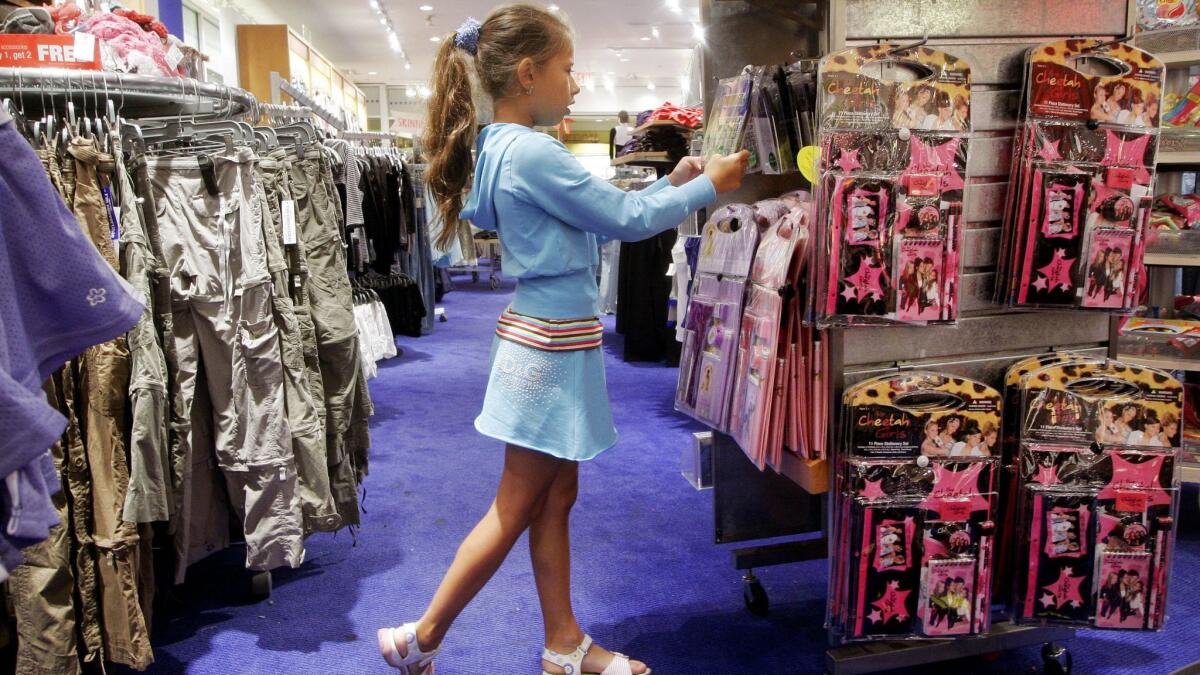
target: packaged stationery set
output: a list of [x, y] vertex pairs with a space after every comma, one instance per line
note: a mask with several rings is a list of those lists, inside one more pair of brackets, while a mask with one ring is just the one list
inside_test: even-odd
[[1012, 610], [1018, 621], [1132, 630], [1160, 630], [1164, 624], [1169, 573], [1178, 509], [1178, 465], [1181, 449], [1182, 385], [1165, 372], [1117, 362], [1081, 358], [1048, 365], [1021, 376], [1021, 432], [1016, 468], [1017, 478]]
[[[1145, 282], [1143, 263], [1146, 231], [1151, 212], [1165, 66], [1153, 55], [1125, 44], [1107, 44], [1095, 39], [1071, 39], [1041, 45], [1028, 53], [1025, 102], [1015, 144], [996, 287], [996, 301], [1016, 307], [1124, 311], [1135, 307]], [[1101, 60], [1118, 72], [1112, 75], [1089, 75], [1080, 70], [1082, 61]]]
[[[957, 320], [963, 207], [970, 123], [970, 69], [966, 62], [940, 50], [885, 44], [839, 51], [823, 58], [819, 67], [821, 167], [817, 219], [819, 245], [814, 267], [814, 318], [819, 326], [865, 324], [953, 322]], [[907, 81], [884, 79], [882, 73], [897, 68], [918, 74], [918, 79]]]
[[913, 372], [870, 379], [850, 387], [843, 396], [843, 423], [840, 434], [831, 544], [830, 626], [846, 640], [913, 638], [979, 634], [989, 630], [995, 531], [995, 505], [1001, 394], [979, 382], [930, 372]]

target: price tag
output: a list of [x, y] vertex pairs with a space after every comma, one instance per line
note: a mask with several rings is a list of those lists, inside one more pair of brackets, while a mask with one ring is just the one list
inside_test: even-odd
[[294, 200], [282, 200], [280, 205], [281, 209], [281, 217], [283, 233], [283, 241], [285, 245], [293, 245], [298, 244], [298, 240], [296, 226], [296, 220]]
[[168, 65], [172, 70], [177, 69], [184, 57], [183, 53], [176, 44], [172, 44], [166, 53], [165, 58]]
[[103, 186], [101, 189], [102, 196], [106, 207], [109, 219], [111, 239], [115, 241], [119, 240], [121, 230], [119, 220], [114, 205], [112, 193], [109, 186]]
[[75, 31], [74, 36], [73, 53], [75, 61], [82, 62], [89, 62], [94, 60], [96, 47], [96, 39], [94, 35], [81, 31]]

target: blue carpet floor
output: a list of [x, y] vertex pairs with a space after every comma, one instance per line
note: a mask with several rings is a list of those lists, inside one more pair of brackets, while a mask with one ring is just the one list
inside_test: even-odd
[[[481, 404], [493, 322], [511, 295], [511, 285], [494, 292], [469, 283], [445, 298], [449, 320], [428, 337], [399, 340], [404, 357], [385, 362], [371, 388], [377, 410], [363, 524], [355, 542], [347, 532], [310, 538], [306, 563], [299, 570], [277, 571], [272, 600], [254, 603], [245, 599], [247, 576], [236, 548], [196, 565], [156, 621], [154, 673], [271, 674], [388, 673], [376, 652], [375, 629], [418, 617], [463, 538], [490, 503], [502, 463], [501, 444], [476, 434], [471, 423]], [[581, 495], [573, 523], [576, 610], [586, 629], [601, 643], [649, 662], [659, 675], [820, 673], [824, 668], [825, 561], [760, 570], [773, 605], [770, 618], [755, 618], [743, 609], [741, 584], [727, 549], [713, 544], [711, 493], [694, 491], [679, 474], [679, 455], [696, 427], [672, 410], [675, 370], [649, 364], [625, 364], [609, 321], [606, 349], [609, 385], [621, 444], [582, 469]], [[521, 675], [538, 672], [542, 629], [525, 540], [463, 615], [446, 641], [437, 671], [444, 675]], [[1175, 570], [1169, 629], [1156, 635], [1087, 631], [1071, 642], [1077, 673], [1166, 673], [1200, 657], [1200, 521], [1195, 490], [1187, 490]], [[1001, 673], [1040, 671], [1038, 649], [1030, 648], [989, 660], [977, 659], [912, 672]]]

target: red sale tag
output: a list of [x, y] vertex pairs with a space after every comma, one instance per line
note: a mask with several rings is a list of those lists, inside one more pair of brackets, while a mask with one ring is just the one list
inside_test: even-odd
[[1106, 183], [1110, 188], [1127, 190], [1131, 189], [1134, 182], [1134, 170], [1127, 167], [1113, 167], [1108, 170]]
[[[102, 70], [98, 40], [77, 40], [75, 36], [15, 34], [0, 34], [0, 67], [27, 67], [62, 68], [88, 70]], [[76, 43], [90, 44], [90, 54], [76, 54]]]
[[1137, 491], [1132, 491], [1120, 490], [1116, 492], [1116, 510], [1122, 512], [1132, 512], [1143, 513], [1147, 510], [1148, 504], [1148, 496], [1145, 492]]
[[940, 513], [942, 518], [947, 521], [958, 522], [967, 521], [970, 517], [972, 508], [970, 500], [943, 500], [941, 504]]

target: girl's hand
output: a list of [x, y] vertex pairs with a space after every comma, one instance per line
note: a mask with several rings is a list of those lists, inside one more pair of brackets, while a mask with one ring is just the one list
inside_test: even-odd
[[681, 159], [668, 177], [669, 182], [675, 187], [679, 187], [687, 183], [702, 174], [704, 169], [702, 158], [695, 156], [688, 156]]
[[739, 188], [748, 165], [749, 153], [746, 149], [737, 153], [723, 156], [715, 155], [709, 158], [704, 168], [704, 174], [709, 177], [718, 193], [728, 192]]

